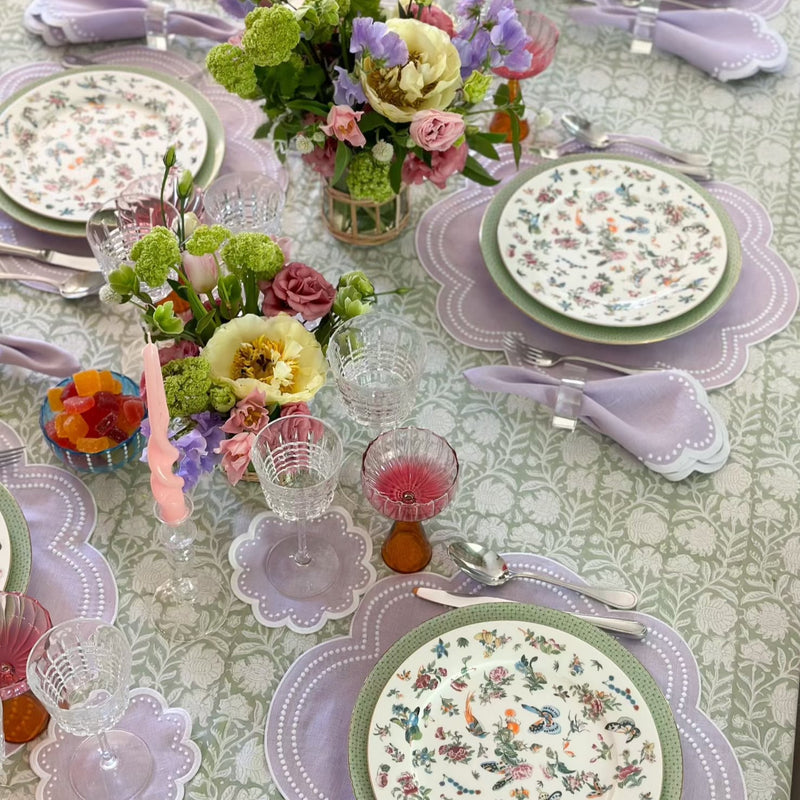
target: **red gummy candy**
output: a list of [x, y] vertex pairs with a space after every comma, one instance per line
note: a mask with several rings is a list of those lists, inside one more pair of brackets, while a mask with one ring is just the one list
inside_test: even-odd
[[74, 381], [70, 381], [62, 390], [61, 396], [62, 402], [70, 397], [77, 396], [77, 388], [75, 385]]
[[126, 432], [118, 427], [113, 427], [105, 434], [108, 438], [112, 440], [118, 444], [123, 442], [130, 438], [130, 434]]
[[80, 414], [85, 415], [85, 413], [95, 406], [95, 400], [93, 396], [84, 397], [78, 396], [73, 396], [62, 400], [64, 410], [71, 414]]

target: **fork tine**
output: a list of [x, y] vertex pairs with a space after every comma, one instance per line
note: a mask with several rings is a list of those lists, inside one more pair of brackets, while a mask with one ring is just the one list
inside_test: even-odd
[[24, 445], [19, 447], [10, 448], [6, 450], [0, 451], [0, 467], [3, 467], [11, 465], [21, 460], [25, 449]]
[[510, 350], [525, 364], [533, 366], [537, 366], [538, 359], [542, 357], [542, 351], [526, 342], [520, 334], [505, 333], [503, 337], [503, 343], [505, 348]]

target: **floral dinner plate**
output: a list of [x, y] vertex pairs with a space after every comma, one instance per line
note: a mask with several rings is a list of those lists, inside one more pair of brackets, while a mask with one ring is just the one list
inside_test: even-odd
[[523, 290], [545, 306], [571, 318], [605, 326], [635, 327], [672, 319], [703, 302], [718, 285], [727, 264], [727, 244], [724, 227], [707, 195], [693, 182], [649, 163], [595, 155], [545, 166], [516, 189], [499, 215], [497, 238], [501, 256], [511, 276]]
[[17, 502], [5, 486], [0, 483], [0, 587], [7, 591], [24, 592], [28, 585], [32, 563], [32, 553], [29, 529], [24, 516]]
[[145, 72], [101, 67], [95, 67], [49, 76], [11, 98], [0, 109], [0, 188], [10, 200], [42, 217], [84, 223], [98, 205], [117, 194], [138, 175], [158, 169], [166, 146], [174, 143], [181, 166], [197, 175], [208, 150], [208, 132], [199, 108], [182, 88]]
[[678, 732], [667, 703], [650, 675], [630, 653], [601, 630], [564, 612], [520, 604], [490, 604], [452, 611], [428, 621], [398, 641], [379, 661], [359, 694], [349, 735], [351, 778], [357, 800], [390, 797], [444, 798], [470, 796], [520, 798], [596, 798], [677, 800], [681, 796], [682, 766]]

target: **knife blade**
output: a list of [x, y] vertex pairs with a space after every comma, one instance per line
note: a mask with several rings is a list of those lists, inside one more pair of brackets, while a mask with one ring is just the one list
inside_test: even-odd
[[100, 267], [95, 258], [91, 257], [78, 256], [49, 249], [37, 249], [0, 241], [0, 254], [12, 255], [30, 258], [37, 261], [59, 267], [85, 272], [100, 272]]
[[[488, 603], [499, 603], [518, 602], [511, 599], [491, 596], [484, 596], [462, 595], [443, 590], [426, 587], [414, 587], [413, 593], [422, 599], [442, 605], [458, 608]], [[572, 612], [566, 612], [582, 620], [609, 631], [639, 639], [644, 638], [648, 632], [647, 627], [638, 621], [618, 618], [579, 614]]]

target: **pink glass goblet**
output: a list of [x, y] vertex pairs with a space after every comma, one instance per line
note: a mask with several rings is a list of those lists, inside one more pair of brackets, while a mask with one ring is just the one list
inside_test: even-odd
[[384, 563], [396, 572], [407, 573], [419, 571], [428, 564], [432, 555], [432, 549], [422, 524], [423, 520], [431, 519], [446, 508], [455, 494], [459, 469], [456, 453], [444, 438], [426, 429], [407, 427], [387, 431], [372, 441], [363, 455], [361, 477], [364, 494], [374, 508], [394, 521], [381, 552]]
[[[509, 100], [513, 102], [519, 95], [520, 90], [519, 81], [536, 76], [546, 70], [553, 61], [559, 37], [559, 30], [550, 19], [541, 13], [526, 9], [519, 13], [519, 19], [531, 40], [525, 47], [531, 55], [531, 65], [524, 71], [515, 71], [503, 66], [492, 69], [493, 73], [508, 80]], [[507, 112], [497, 111], [490, 124], [490, 132], [507, 134], [506, 141], [511, 141], [511, 119]], [[526, 120], [521, 118], [519, 138], [523, 140], [528, 136], [530, 128]]]
[[26, 675], [26, 666], [29, 653], [40, 636], [52, 627], [49, 613], [38, 601], [28, 596], [11, 592], [0, 592], [0, 698], [3, 710], [3, 732], [5, 740], [10, 743], [22, 743], [30, 741], [41, 733], [47, 725], [50, 716], [30, 691]]

